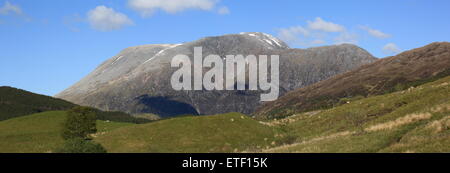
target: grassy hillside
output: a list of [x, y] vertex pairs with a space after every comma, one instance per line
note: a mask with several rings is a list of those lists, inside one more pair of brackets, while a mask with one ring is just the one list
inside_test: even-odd
[[[0, 121], [0, 153], [11, 153], [9, 152], [18, 153], [40, 153], [51, 152], [62, 145], [64, 141], [60, 135], [61, 126], [67, 113], [63, 111], [50, 111], [11, 119], [2, 121]], [[101, 121], [97, 121], [97, 128], [100, 133], [124, 126], [133, 125], [128, 123], [121, 123]]]
[[264, 152], [450, 152], [450, 76], [446, 78], [417, 87], [389, 94], [350, 101], [347, 104], [326, 110], [299, 114], [284, 119], [265, 122], [270, 126], [282, 126], [290, 130], [285, 135], [290, 135], [296, 140], [290, 145], [286, 145], [264, 150]]
[[95, 140], [100, 143], [110, 152], [209, 152], [237, 152], [245, 150], [253, 151], [259, 148], [264, 148], [270, 146], [275, 139], [276, 129], [266, 126], [242, 114], [236, 113], [229, 113], [227, 114], [208, 116], [192, 116], [175, 118], [141, 125], [137, 125], [125, 127], [101, 134]]
[[[94, 108], [92, 108], [96, 110], [97, 114], [97, 120], [110, 121], [118, 122], [131, 123], [139, 124], [148, 123], [156, 120], [148, 117], [142, 116], [134, 116], [123, 112], [117, 111], [102, 111]], [[157, 115], [154, 116], [157, 117]]]
[[[297, 114], [283, 119], [260, 122], [249, 117], [238, 113], [232, 113], [209, 116], [187, 116], [157, 121], [145, 124], [118, 123], [102, 121], [98, 121], [99, 132], [94, 135], [94, 140], [100, 143], [110, 152], [180, 152], [184, 153], [207, 152], [450, 152], [450, 106], [450, 75], [442, 79], [413, 88], [388, 94], [363, 98], [348, 100], [342, 105], [329, 109]], [[0, 152], [51, 152], [62, 145], [63, 141], [59, 133], [65, 115], [65, 111], [54, 111], [41, 113], [0, 121]]]
[[20, 116], [47, 111], [58, 110], [66, 110], [76, 106], [76, 105], [66, 101], [59, 99], [47, 96], [41, 95], [18, 89], [10, 87], [0, 87], [0, 121]]
[[[137, 124], [123, 123], [100, 121], [97, 122], [98, 133], [94, 135], [94, 139], [99, 142], [110, 152], [225, 152], [258, 151], [279, 142], [281, 138], [277, 137], [277, 128], [266, 126], [244, 115], [236, 113], [230, 113], [221, 115], [209, 116], [187, 116], [159, 121], [145, 124]], [[50, 111], [11, 119], [0, 122], [0, 153], [9, 152], [52, 152], [63, 144], [63, 140], [60, 135], [61, 125], [65, 118], [67, 112], [61, 111]]]
[[[59, 99], [48, 96], [37, 94], [22, 90], [10, 87], [0, 87], [0, 121], [22, 116], [48, 111], [58, 111], [67, 110], [78, 105]], [[96, 109], [97, 113], [97, 118], [100, 120], [105, 120], [120, 122], [139, 123], [147, 123], [153, 121], [153, 120], [146, 117], [135, 117], [123, 112], [118, 112], [102, 111]]]
[[260, 119], [266, 119], [281, 118], [295, 114], [320, 109], [327, 109], [344, 103], [349, 100], [385, 94], [406, 89], [412, 86], [417, 86], [425, 83], [434, 81], [450, 75], [450, 43], [446, 42], [436, 42], [423, 47], [404, 52], [395, 56], [381, 59], [373, 63], [361, 67], [355, 70], [339, 75], [304, 88], [292, 91], [275, 101], [267, 103], [257, 110], [253, 115]]

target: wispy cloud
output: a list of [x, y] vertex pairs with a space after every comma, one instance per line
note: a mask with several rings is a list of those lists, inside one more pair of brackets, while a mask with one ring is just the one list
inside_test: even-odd
[[345, 44], [343, 43], [352, 44], [357, 44], [358, 42], [358, 38], [359, 38], [357, 34], [355, 33], [344, 32], [342, 33], [338, 36], [334, 38], [335, 44]]
[[229, 14], [230, 14], [230, 11], [228, 7], [224, 6], [222, 8], [221, 6], [218, 10], [218, 14], [224, 15]]
[[374, 29], [367, 26], [360, 26], [360, 30], [361, 29], [365, 31], [367, 31], [368, 34], [374, 37], [382, 39], [391, 37], [391, 35], [385, 33], [379, 30]]
[[[278, 29], [277, 37], [282, 40], [291, 45], [296, 46], [309, 46], [317, 44], [323, 44], [323, 42], [317, 41], [320, 39], [316, 39], [312, 34], [310, 30], [301, 26], [292, 26], [294, 27], [282, 28]], [[311, 40], [311, 39], [315, 39], [316, 40]]]
[[308, 28], [312, 30], [317, 30], [327, 32], [341, 32], [345, 31], [345, 27], [344, 27], [341, 25], [326, 21], [319, 17], [318, 17], [314, 20], [316, 21], [308, 21]]
[[395, 44], [393, 43], [389, 43], [387, 44], [382, 48], [383, 52], [384, 53], [389, 55], [393, 55], [397, 54], [401, 52], [401, 49]]
[[[358, 44], [362, 40], [360, 35], [367, 33], [372, 36], [381, 39], [386, 39], [391, 37], [391, 35], [381, 31], [381, 30], [371, 28], [371, 27], [360, 25], [355, 25], [359, 28], [355, 30], [346, 29], [348, 28], [343, 25], [330, 21], [328, 21], [320, 17], [316, 17], [313, 21], [307, 20], [304, 26], [300, 25], [277, 29], [277, 37], [294, 47], [298, 46], [303, 47], [309, 47], [321, 45], [328, 43], [339, 44], [347, 43], [350, 44]], [[384, 53], [389, 54], [396, 54], [402, 51], [397, 45], [392, 43], [388, 43], [382, 48]]]
[[[307, 21], [306, 27], [302, 26], [295, 26], [286, 28], [282, 28], [278, 29], [277, 36], [282, 40], [293, 46], [301, 46], [306, 47], [315, 46], [327, 43], [327, 40], [333, 41], [337, 44], [346, 43], [351, 43], [356, 44], [358, 41], [358, 37], [356, 34], [348, 32], [345, 27], [339, 24], [328, 21], [318, 17], [313, 21]], [[334, 39], [330, 39], [334, 37]]]
[[105, 6], [97, 6], [96, 8], [88, 12], [87, 17], [88, 15], [88, 22], [90, 23], [91, 27], [97, 30], [102, 31], [110, 31], [120, 29], [124, 27], [125, 26], [133, 24], [133, 20], [132, 22], [125, 14], [117, 12], [113, 9]]
[[190, 9], [208, 10], [212, 10], [215, 6], [217, 4], [218, 0], [128, 0], [128, 5], [134, 10], [140, 13], [143, 17], [147, 17], [151, 16], [154, 12], [158, 10], [162, 10], [168, 13], [172, 14], [184, 11]]
[[325, 44], [326, 42], [326, 41], [318, 39], [311, 41], [311, 44]]
[[22, 15], [23, 13], [22, 9], [18, 5], [12, 4], [8, 1], [7, 0], [1, 8], [0, 6], [0, 14], [2, 15], [6, 15], [13, 14]]
[[284, 28], [279, 29], [278, 33], [278, 37], [283, 40], [289, 42], [291, 42], [297, 39], [302, 36], [303, 37], [308, 37], [310, 34], [310, 32], [306, 29], [301, 26], [292, 26], [294, 27]]

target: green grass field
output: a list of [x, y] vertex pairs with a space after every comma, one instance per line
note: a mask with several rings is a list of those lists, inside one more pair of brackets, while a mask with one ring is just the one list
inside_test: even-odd
[[[46, 112], [0, 121], [0, 153], [50, 153], [62, 145], [64, 141], [59, 133], [66, 115], [66, 111], [52, 111], [50, 112]], [[128, 123], [121, 123], [101, 121], [97, 121], [97, 128], [99, 132], [109, 131], [124, 126], [133, 125]]]
[[[275, 128], [269, 127], [261, 124], [245, 115], [237, 113], [229, 113], [220, 115], [199, 117], [187, 116], [164, 120], [146, 124], [137, 124], [97, 121], [97, 125], [98, 133], [93, 135], [95, 140], [101, 144], [110, 152], [227, 152], [254, 151], [269, 147], [276, 140], [274, 136], [276, 132]], [[0, 122], [0, 152], [25, 153], [50, 153], [61, 147], [64, 141], [60, 135], [60, 130], [66, 115], [65, 111], [52, 111], [6, 120]]]
[[186, 152], [190, 153], [203, 152], [237, 152], [245, 150], [251, 150], [264, 148], [270, 146], [275, 139], [275, 129], [264, 125], [242, 114], [236, 113], [230, 113], [221, 115], [205, 116], [192, 116], [175, 118], [146, 124], [130, 126], [111, 131], [99, 136], [95, 140], [100, 143], [110, 152]]

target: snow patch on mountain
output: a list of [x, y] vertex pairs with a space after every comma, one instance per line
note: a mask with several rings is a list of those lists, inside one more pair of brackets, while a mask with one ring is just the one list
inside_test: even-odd
[[287, 48], [289, 47], [280, 40], [271, 35], [266, 33], [254, 32], [241, 32], [240, 35], [245, 35], [253, 37], [255, 37], [260, 40], [260, 41], [265, 43], [269, 45], [271, 49], [272, 48]]
[[146, 63], [161, 55], [164, 55], [165, 51], [179, 46], [183, 44], [164, 44], [166, 45], [161, 45], [167, 47], [163, 49], [153, 56], [144, 62], [143, 64], [147, 64]]

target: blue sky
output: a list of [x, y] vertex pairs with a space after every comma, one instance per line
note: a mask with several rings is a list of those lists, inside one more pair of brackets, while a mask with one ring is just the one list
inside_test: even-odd
[[450, 40], [450, 12], [448, 12], [450, 1], [446, 0], [427, 1], [423, 0], [369, 0], [365, 1], [355, 0], [344, 0], [340, 1], [328, 0], [301, 1], [297, 0], [181, 0], [28, 0], [0, 0], [0, 86], [11, 86], [47, 95], [54, 95], [73, 84], [97, 67], [100, 63], [116, 54], [123, 49], [135, 45], [166, 43], [181, 43], [195, 40], [203, 37], [243, 32], [265, 32], [283, 39], [293, 47], [302, 48], [343, 43], [353, 43], [367, 50], [375, 56], [384, 57], [396, 54], [402, 51], [420, 47], [433, 42]]

